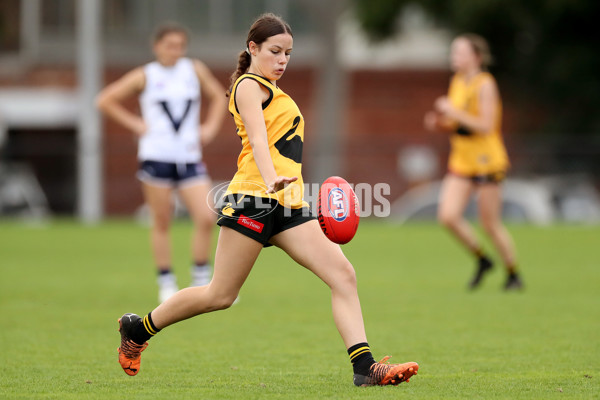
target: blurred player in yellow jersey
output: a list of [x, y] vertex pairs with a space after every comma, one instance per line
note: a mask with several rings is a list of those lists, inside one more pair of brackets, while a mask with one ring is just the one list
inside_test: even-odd
[[477, 268], [469, 286], [475, 288], [480, 285], [483, 277], [492, 269], [493, 263], [483, 251], [475, 232], [463, 216], [464, 211], [472, 194], [476, 193], [480, 221], [485, 231], [492, 240], [506, 266], [507, 274], [504, 289], [519, 289], [523, 286], [517, 271], [517, 264], [514, 245], [510, 235], [502, 224], [501, 217], [502, 194], [501, 184], [510, 165], [501, 134], [502, 104], [494, 77], [487, 70], [491, 57], [487, 42], [477, 34], [463, 34], [454, 39], [451, 46], [451, 66], [455, 73], [451, 80], [448, 96], [439, 97], [434, 104], [434, 110], [425, 115], [426, 129], [450, 132], [451, 148], [448, 165], [448, 172], [444, 179], [441, 192], [438, 219], [445, 226], [477, 257]]

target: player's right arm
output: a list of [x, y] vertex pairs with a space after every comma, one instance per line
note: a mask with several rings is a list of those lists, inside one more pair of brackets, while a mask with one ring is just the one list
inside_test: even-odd
[[267, 186], [267, 193], [274, 193], [284, 188], [286, 184], [290, 183], [298, 179], [295, 177], [286, 177], [277, 175], [270, 153], [269, 149], [267, 132], [262, 107], [262, 103], [268, 99], [268, 94], [261, 87], [259, 83], [251, 79], [244, 79], [238, 84], [234, 95], [236, 96], [235, 100], [247, 133], [249, 142], [253, 152], [254, 159], [264, 181]]
[[[434, 103], [433, 110], [427, 112], [424, 117], [424, 125], [427, 130], [448, 133], [454, 133], [457, 127], [456, 122], [452, 120], [438, 110], [437, 105], [439, 102], [448, 100], [448, 96], [444, 96], [438, 97]], [[452, 92], [456, 77], [455, 76], [451, 79], [449, 88], [448, 93]]]
[[146, 131], [147, 127], [143, 119], [139, 116], [126, 109], [122, 104], [124, 100], [138, 94], [144, 89], [145, 83], [145, 76], [143, 68], [139, 67], [129, 72], [119, 79], [105, 87], [96, 98], [96, 106], [106, 115], [121, 125], [130, 130], [139, 136], [143, 135]]
[[486, 135], [493, 131], [495, 118], [497, 111], [496, 106], [499, 97], [497, 88], [494, 81], [490, 79], [486, 79], [481, 85], [479, 93], [479, 114], [475, 115], [465, 110], [459, 109], [453, 106], [447, 97], [443, 96], [437, 99], [434, 105], [436, 111], [446, 118], [455, 122], [455, 125], [462, 127], [471, 132], [478, 132], [479, 134]]

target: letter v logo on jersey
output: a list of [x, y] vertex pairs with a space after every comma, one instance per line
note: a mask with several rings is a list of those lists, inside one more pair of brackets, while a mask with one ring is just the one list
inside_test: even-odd
[[185, 109], [180, 119], [176, 120], [173, 116], [169, 108], [167, 101], [158, 101], [164, 111], [171, 122], [174, 129], [177, 134], [182, 123], [185, 119], [189, 113], [193, 100], [188, 98]]

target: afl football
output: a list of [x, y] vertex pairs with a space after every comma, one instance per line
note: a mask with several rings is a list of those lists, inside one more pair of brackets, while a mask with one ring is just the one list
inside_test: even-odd
[[354, 236], [357, 230], [360, 218], [359, 204], [356, 195], [349, 183], [344, 179], [336, 175], [325, 180], [320, 188], [317, 206], [318, 221], [326, 237], [335, 243], [342, 244], [348, 243]]

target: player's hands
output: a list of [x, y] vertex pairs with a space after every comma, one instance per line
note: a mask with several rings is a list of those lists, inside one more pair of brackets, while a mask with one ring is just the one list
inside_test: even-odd
[[424, 119], [424, 125], [427, 130], [432, 131], [439, 129], [439, 117], [437, 113], [433, 111], [430, 111], [425, 114]]
[[298, 179], [297, 177], [293, 177], [277, 176], [272, 182], [267, 185], [267, 189], [266, 194], [274, 193], [278, 192], [278, 191], [283, 189], [289, 184], [297, 180]]
[[433, 108], [438, 112], [444, 116], [448, 117], [451, 116], [452, 111], [453, 109], [447, 96], [439, 96], [433, 105]]
[[139, 118], [138, 120], [134, 122], [132, 129], [134, 133], [137, 137], [142, 137], [147, 131], [147, 126], [143, 119]]
[[452, 106], [447, 96], [441, 96], [435, 101], [434, 106], [435, 110], [441, 114], [447, 116], [449, 115], [452, 110]]
[[202, 124], [199, 129], [200, 135], [200, 142], [202, 146], [205, 146], [212, 142], [217, 133], [217, 129], [213, 126], [208, 124]]

